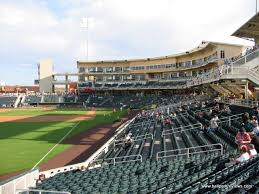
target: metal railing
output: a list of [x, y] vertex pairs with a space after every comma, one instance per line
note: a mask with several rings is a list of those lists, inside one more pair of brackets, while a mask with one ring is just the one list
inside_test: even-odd
[[189, 130], [196, 128], [202, 128], [202, 124], [201, 123], [197, 123], [197, 124], [188, 125], [179, 127], [166, 130], [165, 129], [162, 133], [162, 137], [163, 136], [166, 134], [172, 134], [172, 133], [184, 131]]
[[[135, 141], [149, 139], [153, 139], [153, 137], [154, 139], [153, 134], [144, 134], [146, 135], [142, 135], [133, 137], [132, 138], [133, 143]], [[114, 149], [116, 145], [119, 145], [124, 144], [125, 139], [117, 139], [119, 140], [115, 140], [114, 143]]]
[[232, 99], [224, 98], [220, 100], [220, 102], [228, 104], [237, 105], [249, 107], [254, 108], [252, 107], [257, 107], [259, 105], [259, 101], [255, 101], [247, 99]]
[[177, 131], [173, 131], [165, 133], [162, 132], [162, 137], [165, 136], [172, 134], [179, 133], [192, 130], [195, 129], [202, 129], [202, 124], [201, 126], [195, 127], [194, 127], [187, 129]]
[[238, 114], [226, 117], [223, 117], [219, 119], [219, 123], [222, 123], [220, 124], [224, 123], [228, 123], [228, 126], [231, 126], [232, 122], [233, 121], [238, 120], [242, 118], [243, 113], [239, 113], [241, 114]]
[[242, 65], [258, 57], [259, 57], [259, 49], [256, 50], [248, 54], [233, 62], [232, 63], [232, 64], [237, 65]]
[[256, 58], [259, 57], [259, 49], [256, 50], [237, 60], [228, 65], [224, 65], [223, 68], [224, 69], [214, 69], [209, 73], [205, 73], [196, 77], [196, 78], [190, 81], [187, 81], [187, 87], [189, 87], [206, 83], [211, 83], [209, 82], [217, 81], [223, 78], [228, 75], [242, 75], [248, 78], [251, 77], [252, 77], [258, 80], [259, 78], [257, 73], [253, 71], [248, 67], [244, 67], [243, 65], [250, 61], [251, 61]]
[[16, 194], [30, 194], [32, 192], [35, 194], [39, 194], [43, 193], [47, 194], [45, 193], [52, 194], [71, 194], [70, 192], [64, 191], [58, 191], [46, 190], [30, 189], [17, 189], [16, 192]]
[[201, 112], [207, 112], [213, 109], [214, 108], [210, 107], [208, 108], [204, 108], [197, 110], [193, 111], [194, 113]]
[[[219, 144], [213, 144], [200, 146], [184, 148], [172, 150], [163, 151], [157, 152], [156, 159], [157, 160], [162, 159], [160, 158], [165, 158], [181, 156], [187, 156], [187, 158], [188, 158], [193, 155], [198, 154], [212, 152], [220, 152], [221, 156], [223, 153], [223, 145], [218, 143]], [[201, 149], [203, 148], [212, 148], [212, 149], [205, 150], [201, 151], [196, 151], [197, 149]], [[215, 147], [220, 147], [218, 148], [214, 148]], [[185, 153], [182, 153], [180, 152], [184, 152]]]
[[[134, 124], [129, 125], [129, 127], [142, 126], [146, 124], [151, 124], [151, 123], [156, 121], [154, 120], [150, 120], [152, 121], [146, 121]], [[141, 116], [141, 118], [142, 118], [142, 117]]]
[[[100, 165], [102, 166], [103, 164], [107, 165], [111, 164], [115, 165], [119, 163], [133, 162], [138, 161], [142, 162], [143, 160], [142, 155], [138, 154], [139, 155], [133, 155], [118, 157], [103, 159], [93, 160], [91, 163], [91, 164]], [[130, 160], [124, 160], [128, 158], [133, 158], [132, 157], [134, 158]], [[120, 161], [117, 161], [118, 160]]]
[[[114, 166], [116, 163], [120, 163], [133, 162], [138, 161], [142, 162], [143, 161], [142, 157], [143, 156], [139, 154], [137, 155], [132, 155], [128, 156], [118, 157], [114, 158]], [[131, 157], [138, 157], [135, 159], [129, 160], [125, 160], [115, 161], [119, 159], [123, 159], [130, 158]]]

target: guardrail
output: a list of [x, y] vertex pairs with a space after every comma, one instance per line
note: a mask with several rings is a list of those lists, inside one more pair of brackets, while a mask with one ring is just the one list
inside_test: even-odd
[[[147, 139], [153, 139], [153, 134], [147, 134], [143, 135], [132, 137], [132, 141], [142, 140]], [[114, 149], [116, 145], [119, 145], [124, 144], [124, 139], [117, 139], [119, 140], [115, 140], [114, 143]], [[143, 137], [145, 138], [140, 138]]]
[[[143, 161], [142, 157], [143, 156], [139, 154], [137, 155], [132, 155], [120, 157], [111, 158], [103, 159], [93, 160], [90, 164], [100, 165], [102, 166], [103, 164], [107, 165], [111, 164], [115, 165], [119, 163], [133, 162], [138, 161], [142, 162]], [[124, 160], [127, 158], [132, 158], [130, 157], [134, 157], [134, 159], [128, 160]], [[121, 161], [116, 161], [116, 160], [120, 160]]]
[[35, 194], [47, 193], [50, 194], [71, 194], [70, 192], [62, 191], [57, 191], [45, 190], [29, 189], [18, 189], [17, 191], [16, 189], [16, 194], [30, 194], [32, 192]]
[[194, 113], [201, 112], [205, 112], [209, 111], [213, 109], [213, 107], [208, 107], [210, 108], [205, 108], [193, 111]]
[[[170, 150], [158, 152], [157, 151], [156, 160], [162, 159], [160, 158], [165, 158], [181, 156], [187, 156], [188, 159], [191, 155], [193, 155], [203, 153], [214, 152], [218, 152], [219, 150], [222, 156], [223, 152], [223, 145], [221, 144], [212, 144], [208, 145], [200, 146], [185, 148], [178, 149], [172, 150]], [[203, 148], [209, 148], [211, 147], [218, 147], [220, 148], [215, 148], [207, 150], [201, 151], [195, 151], [195, 150]], [[186, 152], [185, 153], [181, 153], [182, 152]], [[193, 151], [194, 149], [194, 152], [190, 152]], [[177, 152], [181, 152], [179, 153]]]
[[185, 131], [189, 131], [195, 129], [202, 129], [202, 124], [201, 126], [195, 127], [193, 127], [188, 129], [177, 131], [173, 131], [166, 133], [162, 133], [162, 137], [168, 135], [178, 133], [180, 133]]
[[206, 83], [209, 83], [214, 81], [218, 81], [223, 78], [227, 78], [229, 74], [230, 75], [242, 75], [246, 77], [247, 78], [250, 76], [258, 80], [258, 74], [252, 71], [251, 71], [250, 67], [244, 67], [243, 65], [250, 61], [251, 61], [256, 58], [259, 57], [259, 48], [251, 53], [247, 54], [247, 55], [227, 65], [224, 65], [222, 69], [214, 69], [209, 73], [205, 73], [201, 75], [190, 81], [188, 81], [186, 82], [186, 86], [189, 87]]
[[227, 117], [223, 117], [218, 120], [220, 120], [219, 123], [228, 123], [228, 126], [231, 126], [231, 122], [237, 120], [241, 119], [243, 114], [244, 113], [241, 113], [239, 114]]
[[248, 54], [233, 62], [232, 63], [232, 64], [237, 65], [242, 65], [258, 57], [259, 57], [259, 49], [256, 50]]
[[[181, 132], [181, 131], [186, 129], [188, 130], [196, 128], [202, 127], [202, 124], [200, 123], [196, 123], [198, 124], [195, 124], [184, 126], [171, 129], [165, 130], [162, 132], [162, 136], [166, 135], [164, 134], [170, 134], [168, 133], [172, 134], [172, 133], [177, 132]], [[171, 133], [169, 132], [173, 132]]]
[[153, 122], [155, 122], [155, 120], [150, 120], [152, 121], [146, 121], [134, 124], [129, 125], [129, 127], [142, 126], [145, 124], [149, 124]]
[[253, 108], [254, 107], [258, 107], [259, 105], [259, 101], [255, 101], [247, 99], [221, 99], [220, 102], [233, 105], [237, 105], [249, 107]]

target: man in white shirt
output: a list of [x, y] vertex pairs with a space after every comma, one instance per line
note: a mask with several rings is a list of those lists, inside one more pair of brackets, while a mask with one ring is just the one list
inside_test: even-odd
[[133, 141], [132, 136], [131, 138], [132, 134], [133, 133], [128, 133], [130, 134], [127, 134], [124, 140], [124, 149], [127, 150], [131, 145]]
[[250, 158], [258, 154], [257, 153], [257, 152], [253, 144], [250, 144], [249, 147], [249, 152], [248, 150], [250, 157]]
[[218, 129], [218, 127], [219, 127], [217, 122], [220, 120], [218, 119], [217, 115], [214, 115], [212, 119], [210, 121], [210, 127], [209, 131], [214, 131]]
[[250, 156], [249, 157], [248, 149], [246, 145], [242, 145], [240, 148], [241, 150], [241, 155], [239, 157], [235, 159], [236, 163], [245, 162], [243, 161], [249, 160]]

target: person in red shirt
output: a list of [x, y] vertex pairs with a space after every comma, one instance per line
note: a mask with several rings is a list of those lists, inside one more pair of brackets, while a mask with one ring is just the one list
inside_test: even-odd
[[171, 121], [169, 117], [167, 117], [165, 122], [167, 129], [170, 129], [171, 127]]
[[239, 147], [243, 145], [247, 145], [251, 143], [251, 138], [249, 134], [250, 133], [247, 133], [244, 127], [242, 127], [237, 134], [235, 138], [236, 142], [237, 143]]

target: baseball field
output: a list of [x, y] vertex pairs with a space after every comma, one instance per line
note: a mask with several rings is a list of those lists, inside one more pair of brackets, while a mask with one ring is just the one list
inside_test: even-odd
[[33, 108], [31, 109], [0, 109], [0, 175], [25, 169], [29, 169], [49, 160], [58, 154], [66, 150], [72, 146], [72, 144], [64, 143], [64, 141], [79, 133], [84, 132], [99, 125], [108, 124], [127, 114], [127, 110], [120, 110], [114, 111], [111, 109], [98, 109], [92, 110], [68, 108], [64, 109], [42, 108]]

